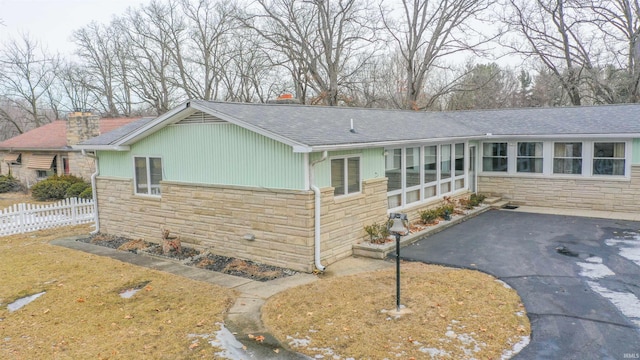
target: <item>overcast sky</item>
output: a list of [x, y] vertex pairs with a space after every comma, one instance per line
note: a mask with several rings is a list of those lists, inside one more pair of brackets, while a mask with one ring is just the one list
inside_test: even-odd
[[59, 52], [63, 55], [70, 55], [74, 48], [69, 39], [73, 30], [77, 29], [94, 20], [100, 23], [108, 23], [114, 15], [123, 14], [128, 7], [138, 7], [142, 4], [147, 4], [151, 0], [0, 0], [0, 18], [4, 22], [4, 26], [0, 26], [0, 41], [6, 41], [9, 37], [18, 38], [21, 32], [28, 32], [35, 39], [39, 41], [52, 53]]

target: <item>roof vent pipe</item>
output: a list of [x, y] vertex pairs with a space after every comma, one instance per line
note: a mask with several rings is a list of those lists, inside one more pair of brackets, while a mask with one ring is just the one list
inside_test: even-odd
[[350, 131], [351, 133], [355, 133], [356, 132], [354, 128], [354, 124], [353, 119], [350, 119]]

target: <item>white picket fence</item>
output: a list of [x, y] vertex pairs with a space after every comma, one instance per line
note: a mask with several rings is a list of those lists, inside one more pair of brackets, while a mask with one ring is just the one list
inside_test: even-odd
[[70, 198], [61, 201], [54, 204], [44, 205], [20, 203], [4, 209], [0, 213], [0, 236], [30, 232], [50, 228], [95, 222], [95, 208], [93, 200], [89, 200], [74, 198]]

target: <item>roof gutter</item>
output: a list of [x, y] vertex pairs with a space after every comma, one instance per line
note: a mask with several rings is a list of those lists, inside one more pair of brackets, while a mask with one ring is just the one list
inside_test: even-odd
[[315, 185], [314, 178], [315, 166], [316, 164], [326, 160], [328, 156], [328, 152], [324, 151], [321, 158], [312, 162], [310, 168], [310, 188], [313, 190], [315, 198], [314, 217], [314, 260], [316, 269], [322, 272], [326, 269], [321, 263], [321, 215], [321, 190]]
[[85, 149], [82, 149], [82, 155], [95, 159], [95, 164], [96, 170], [91, 176], [92, 196], [94, 204], [94, 218], [96, 229], [90, 233], [95, 234], [100, 231], [100, 225], [98, 213], [98, 203], [96, 182], [96, 178], [99, 174], [98, 158], [95, 154], [91, 154], [87, 153]]

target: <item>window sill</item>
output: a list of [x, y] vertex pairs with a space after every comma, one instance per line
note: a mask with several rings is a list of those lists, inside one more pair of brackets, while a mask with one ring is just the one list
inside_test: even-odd
[[155, 200], [159, 201], [162, 199], [161, 195], [157, 195], [143, 194], [134, 193], [133, 196], [134, 198], [138, 198], [148, 200]]
[[599, 181], [631, 181], [629, 176], [590, 175], [592, 176], [582, 175], [556, 174], [530, 173], [498, 173], [482, 172], [477, 175], [480, 177], [498, 177], [521, 178], [546, 179], [553, 180], [576, 180]]
[[334, 196], [334, 204], [338, 204], [355, 200], [365, 197], [363, 196], [365, 195], [361, 192], [356, 192], [358, 193], [354, 193], [345, 195]]

